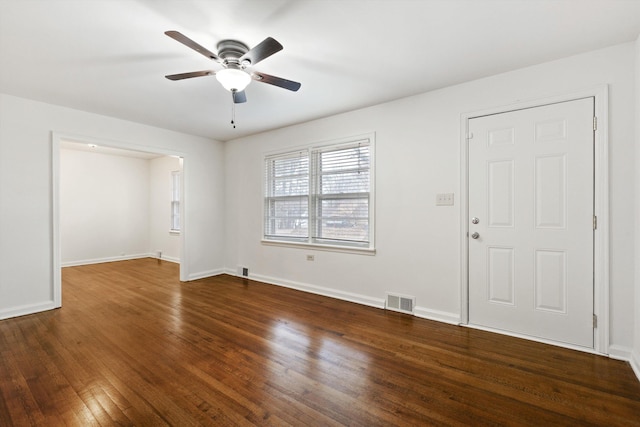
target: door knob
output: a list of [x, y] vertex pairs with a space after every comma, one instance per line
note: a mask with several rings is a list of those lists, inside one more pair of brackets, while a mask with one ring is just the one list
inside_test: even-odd
[[477, 224], [479, 223], [479, 219], [477, 217], [473, 217], [471, 221], [473, 224]]
[[471, 237], [474, 239], [478, 239], [480, 236], [478, 232], [475, 232], [471, 234]]

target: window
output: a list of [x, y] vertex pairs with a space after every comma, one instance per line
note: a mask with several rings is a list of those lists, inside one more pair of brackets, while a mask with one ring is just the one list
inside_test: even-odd
[[373, 200], [371, 191], [372, 173], [372, 136], [323, 146], [309, 148], [267, 156], [265, 160], [264, 239], [268, 241], [278, 241], [333, 246], [341, 246], [373, 249], [372, 224]]
[[172, 171], [171, 176], [172, 181], [171, 202], [171, 231], [180, 231], [181, 226], [180, 223], [180, 171]]

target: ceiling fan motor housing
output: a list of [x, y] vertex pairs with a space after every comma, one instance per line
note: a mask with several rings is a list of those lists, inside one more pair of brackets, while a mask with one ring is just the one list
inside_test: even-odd
[[222, 59], [224, 64], [231, 64], [246, 65], [244, 64], [239, 64], [239, 58], [249, 51], [249, 47], [243, 43], [236, 40], [229, 39], [220, 41], [217, 45], [218, 52], [218, 56]]

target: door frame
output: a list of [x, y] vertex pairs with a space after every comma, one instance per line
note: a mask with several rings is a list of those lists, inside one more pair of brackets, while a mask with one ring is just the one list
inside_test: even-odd
[[594, 313], [597, 317], [597, 326], [594, 330], [594, 348], [592, 349], [516, 334], [500, 332], [582, 351], [609, 354], [609, 203], [608, 138], [608, 85], [604, 84], [573, 92], [547, 97], [515, 102], [511, 104], [461, 114], [460, 131], [461, 184], [460, 193], [460, 211], [461, 225], [460, 230], [461, 246], [461, 288], [460, 325], [477, 327], [469, 324], [469, 251], [468, 173], [469, 161], [468, 144], [469, 120], [479, 117], [592, 97], [594, 98], [594, 114], [598, 121], [594, 135], [594, 214], [597, 218], [597, 228], [594, 233]]
[[180, 205], [181, 226], [180, 239], [180, 256], [179, 269], [180, 281], [189, 281], [187, 241], [185, 210], [185, 183], [189, 180], [186, 154], [178, 151], [140, 145], [114, 140], [109, 140], [88, 136], [52, 131], [51, 136], [51, 176], [52, 180], [51, 193], [52, 205], [51, 220], [52, 231], [51, 242], [53, 285], [53, 298], [54, 308], [62, 307], [62, 267], [60, 245], [60, 209], [59, 205], [60, 191], [60, 146], [62, 141], [84, 144], [93, 144], [104, 147], [138, 151], [178, 157], [182, 159], [181, 195], [182, 199]]

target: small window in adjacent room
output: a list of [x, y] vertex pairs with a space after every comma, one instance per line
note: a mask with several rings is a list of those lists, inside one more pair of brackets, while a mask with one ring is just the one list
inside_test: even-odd
[[181, 228], [180, 215], [180, 171], [172, 171], [171, 176], [172, 185], [171, 194], [171, 232], [179, 232]]
[[264, 238], [265, 242], [283, 242], [332, 247], [373, 250], [373, 135], [369, 135], [301, 149], [265, 156]]

